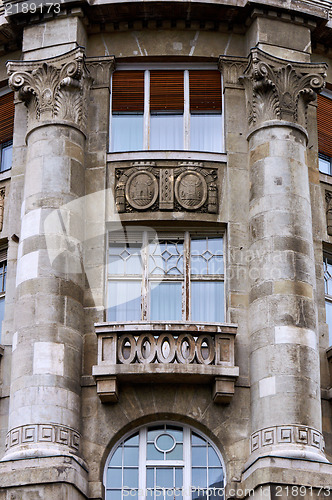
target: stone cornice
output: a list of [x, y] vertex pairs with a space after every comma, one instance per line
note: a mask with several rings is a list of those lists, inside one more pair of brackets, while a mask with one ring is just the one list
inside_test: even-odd
[[53, 58], [36, 61], [8, 61], [7, 66], [10, 87], [18, 92], [19, 98], [25, 102], [29, 111], [29, 129], [44, 122], [55, 121], [64, 121], [75, 124], [81, 129], [85, 129], [86, 114], [86, 94], [91, 81], [89, 74], [84, 61], [84, 50], [81, 46], [69, 52]]
[[247, 97], [247, 106], [249, 127], [254, 128], [267, 121], [274, 120], [284, 120], [291, 123], [295, 123], [305, 128], [307, 124], [307, 109], [309, 102], [315, 100], [316, 94], [324, 87], [327, 65], [323, 64], [302, 63], [283, 60], [266, 53], [255, 47], [251, 52], [248, 65], [241, 79], [245, 85]]

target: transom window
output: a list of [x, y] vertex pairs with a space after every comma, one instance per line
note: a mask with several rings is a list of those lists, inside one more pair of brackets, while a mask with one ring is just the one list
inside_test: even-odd
[[213, 236], [202, 233], [156, 233], [152, 235], [146, 231], [120, 237], [110, 233], [108, 284], [108, 321], [125, 321], [154, 320], [177, 321], [186, 320], [206, 322], [224, 322], [224, 279], [223, 240], [222, 236]]
[[332, 256], [324, 255], [324, 271], [325, 293], [325, 298], [326, 318], [326, 322], [329, 328], [329, 345], [332, 346]]
[[221, 73], [217, 70], [152, 70], [125, 70], [115, 71], [112, 76], [111, 151], [160, 150], [189, 150], [219, 152], [223, 152], [221, 89]]
[[224, 468], [219, 454], [215, 447], [206, 439], [191, 428], [168, 423], [143, 427], [123, 440], [110, 455], [105, 471], [106, 500], [122, 500], [129, 498], [140, 500], [146, 499], [155, 500], [159, 499], [166, 500], [170, 499], [191, 500], [222, 500], [224, 496]]

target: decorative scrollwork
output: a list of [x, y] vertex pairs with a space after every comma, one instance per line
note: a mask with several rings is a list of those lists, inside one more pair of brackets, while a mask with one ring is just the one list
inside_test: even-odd
[[270, 55], [257, 48], [251, 50], [249, 63], [241, 79], [244, 83], [248, 94], [248, 121], [250, 126], [255, 126], [265, 121], [282, 119], [287, 121], [297, 123], [304, 127], [307, 127], [307, 107], [309, 102], [315, 99], [317, 93], [324, 87], [327, 67], [325, 64], [310, 64], [294, 62], [290, 63]]
[[22, 61], [11, 61], [7, 63], [7, 69], [9, 76], [9, 84], [13, 90], [18, 91], [20, 98], [28, 105], [30, 123], [58, 119], [72, 122], [79, 126], [84, 128], [86, 116], [86, 100], [87, 84], [90, 80], [84, 61], [83, 48], [77, 48], [64, 55], [47, 60], [34, 62]]

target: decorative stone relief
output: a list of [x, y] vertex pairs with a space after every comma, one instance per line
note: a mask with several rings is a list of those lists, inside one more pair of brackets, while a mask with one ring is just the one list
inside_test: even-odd
[[66, 426], [54, 424], [34, 424], [30, 425], [24, 425], [13, 429], [7, 434], [6, 441], [6, 449], [7, 451], [13, 447], [20, 445], [35, 443], [55, 443], [67, 446], [72, 449], [74, 454], [79, 450], [80, 438], [80, 434], [72, 428]]
[[133, 162], [131, 167], [119, 169], [115, 172], [116, 178], [115, 195], [116, 205], [118, 212], [127, 212], [147, 210], [156, 211], [156, 210], [197, 211], [213, 213], [217, 213], [218, 205], [217, 170], [204, 167], [202, 163], [192, 162], [179, 162], [177, 167], [157, 167], [155, 162]]
[[307, 122], [307, 111], [308, 103], [316, 99], [316, 94], [324, 87], [327, 65], [321, 64], [290, 62], [272, 56], [255, 47], [251, 52], [248, 65], [242, 78], [246, 87], [248, 116], [249, 126], [254, 127], [269, 120], [283, 120], [296, 123], [306, 128]]
[[4, 213], [5, 195], [5, 187], [1, 187], [3, 188], [0, 188], [0, 231], [2, 231], [3, 227]]
[[84, 62], [83, 48], [77, 48], [61, 56], [41, 61], [8, 61], [7, 66], [10, 87], [14, 90], [18, 91], [20, 99], [26, 103], [29, 111], [29, 125], [32, 126], [45, 121], [56, 120], [72, 122], [81, 128], [85, 128], [87, 112], [87, 91], [91, 80]]
[[86, 65], [93, 81], [92, 88], [105, 88], [110, 86], [110, 80], [111, 74], [115, 68], [115, 60], [114, 56], [105, 56], [103, 57], [90, 57], [86, 59]]
[[251, 453], [255, 451], [263, 448], [266, 446], [287, 444], [306, 445], [311, 446], [318, 449], [322, 452], [324, 452], [325, 447], [323, 435], [315, 429], [309, 427], [296, 425], [283, 425], [281, 426], [275, 426], [259, 430], [251, 435], [250, 445], [251, 449]]
[[327, 228], [327, 232], [329, 236], [332, 236], [332, 192], [328, 191], [325, 192], [326, 208], [326, 214]]
[[243, 89], [243, 82], [240, 78], [243, 74], [248, 63], [248, 59], [243, 57], [225, 56], [220, 56], [219, 61], [219, 68], [222, 73], [223, 77], [223, 87], [238, 88]]

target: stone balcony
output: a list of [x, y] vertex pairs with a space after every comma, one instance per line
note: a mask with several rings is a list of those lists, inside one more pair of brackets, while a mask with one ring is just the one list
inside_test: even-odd
[[235, 366], [234, 355], [234, 342], [237, 329], [237, 325], [211, 323], [169, 322], [129, 322], [125, 323], [101, 323], [95, 325], [98, 342], [98, 364], [94, 366], [92, 373], [97, 383], [97, 392], [102, 402], [116, 402], [118, 398], [118, 382], [142, 383], [146, 382], [161, 383], [197, 383], [213, 385], [212, 398], [215, 403], [229, 403], [234, 393], [235, 381], [239, 374], [239, 368]]

